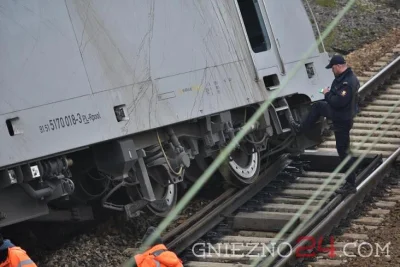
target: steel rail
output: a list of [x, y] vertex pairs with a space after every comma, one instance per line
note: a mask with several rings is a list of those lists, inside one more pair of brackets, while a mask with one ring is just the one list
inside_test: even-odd
[[[363, 181], [357, 187], [357, 193], [348, 196], [332, 211], [315, 227], [306, 235], [311, 236], [323, 236], [330, 233], [335, 226], [339, 223], [341, 219], [345, 217], [348, 212], [356, 206], [359, 202], [363, 200], [366, 195], [380, 182], [382, 181], [386, 173], [390, 170], [391, 166], [396, 160], [400, 155], [400, 147], [388, 158], [377, 168]], [[273, 265], [275, 267], [280, 267], [290, 265], [299, 260], [293, 258], [297, 256], [293, 253], [287, 257], [280, 260], [280, 261]], [[297, 244], [293, 247], [293, 251], [305, 245], [307, 241], [302, 241]]]
[[[292, 265], [301, 260], [301, 258], [296, 258], [295, 250], [301, 247], [303, 248], [308, 241], [303, 241], [296, 243], [297, 238], [300, 236], [304, 236], [319, 237], [329, 233], [340, 221], [340, 220], [346, 216], [349, 210], [353, 208], [357, 204], [359, 200], [364, 198], [365, 194], [365, 184], [376, 179], [377, 171], [388, 165], [387, 161], [382, 163], [382, 155], [377, 155], [371, 163], [357, 177], [356, 183], [357, 185], [357, 193], [344, 198], [341, 194], [337, 195], [320, 211], [307, 223], [298, 236], [290, 240], [284, 240], [290, 244], [291, 244], [292, 254], [282, 259], [277, 259], [272, 266], [277, 267]], [[381, 173], [378, 173], [378, 176], [382, 178]], [[261, 261], [258, 266], [263, 266]], [[371, 189], [372, 184], [367, 188]], [[346, 206], [342, 206], [344, 202]], [[308, 252], [312, 252], [311, 248]], [[285, 255], [285, 252], [280, 254]], [[400, 151], [399, 147], [398, 151]], [[351, 201], [347, 200], [351, 199]], [[307, 252], [307, 250], [303, 251]]]
[[172, 242], [173, 238], [175, 238], [180, 234], [192, 227], [196, 223], [201, 220], [219, 206], [225, 201], [239, 191], [239, 189], [232, 187], [231, 187], [207, 205], [207, 206], [196, 212], [196, 214], [192, 216], [187, 220], [183, 223], [174, 228], [161, 237], [164, 243]]
[[399, 56], [389, 64], [382, 69], [364, 84], [363, 85], [358, 91], [360, 102], [364, 101], [365, 98], [370, 94], [372, 90], [374, 90], [382, 84], [387, 80], [393, 75], [397, 73], [400, 69], [400, 56]]

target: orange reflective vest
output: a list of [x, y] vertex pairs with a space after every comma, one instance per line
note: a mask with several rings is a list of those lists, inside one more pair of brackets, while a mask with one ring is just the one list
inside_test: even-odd
[[8, 248], [8, 257], [6, 261], [2, 263], [0, 263], [0, 267], [37, 267], [37, 266], [30, 258], [24, 250], [19, 247], [14, 247]]
[[172, 252], [167, 250], [165, 246], [161, 244], [154, 246], [141, 254], [135, 255], [135, 260], [138, 267], [183, 267], [182, 261], [178, 258], [176, 254]]

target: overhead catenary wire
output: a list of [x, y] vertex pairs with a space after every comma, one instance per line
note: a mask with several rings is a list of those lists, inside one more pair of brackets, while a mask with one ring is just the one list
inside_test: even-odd
[[[279, 88], [272, 92], [268, 100], [266, 100], [237, 134], [228, 144], [199, 178], [190, 188], [187, 192], [177, 204], [170, 212], [166, 218], [162, 221], [156, 229], [145, 241], [139, 249], [139, 252], [144, 252], [169, 225], [177, 216], [182, 211], [218, 168], [222, 163], [237, 146], [244, 137], [251, 129], [256, 122], [263, 114], [271, 104], [275, 98], [283, 89], [304, 64], [306, 60], [318, 46], [323, 39], [327, 36], [338, 23], [341, 18], [346, 14], [355, 1], [356, 0], [350, 0], [329, 25], [323, 33], [321, 38], [304, 54], [302, 58], [285, 78]], [[132, 258], [122, 265], [124, 266], [136, 266], [134, 258]]]

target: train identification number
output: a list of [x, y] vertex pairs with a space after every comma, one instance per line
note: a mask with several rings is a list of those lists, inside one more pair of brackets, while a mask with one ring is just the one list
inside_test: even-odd
[[59, 117], [55, 118], [49, 120], [48, 123], [39, 126], [39, 129], [40, 133], [44, 133], [62, 129], [68, 127], [70, 127], [81, 124], [88, 124], [100, 119], [101, 119], [100, 113], [99, 112], [95, 114], [90, 113], [85, 115], [80, 113], [73, 114]]

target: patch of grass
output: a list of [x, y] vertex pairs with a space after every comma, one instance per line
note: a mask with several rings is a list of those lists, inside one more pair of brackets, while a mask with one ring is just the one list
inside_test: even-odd
[[335, 29], [333, 29], [330, 33], [324, 40], [324, 44], [327, 50], [330, 50], [330, 48], [333, 44], [337, 35], [336, 31], [337, 31], [336, 27]]
[[333, 31], [326, 37], [324, 41], [325, 47], [328, 52], [335, 52], [332, 48], [332, 47], [346, 51], [351, 50], [355, 48], [355, 44], [352, 40], [365, 37], [367, 34], [364, 29], [355, 28], [351, 28], [344, 26], [339, 29], [337, 28], [333, 29]]
[[357, 9], [362, 12], [368, 13], [372, 13], [375, 12], [376, 9], [374, 4], [370, 3], [362, 2], [364, 1], [357, 0], [354, 5], [353, 7]]
[[316, 0], [316, 4], [324, 7], [336, 7], [337, 4], [335, 0]]
[[350, 30], [349, 28], [350, 35], [360, 37], [364, 35], [365, 34], [364, 30], [357, 28], [351, 28]]

